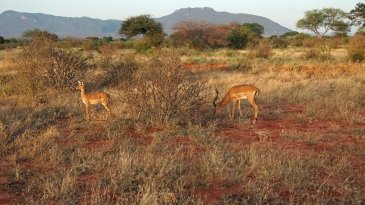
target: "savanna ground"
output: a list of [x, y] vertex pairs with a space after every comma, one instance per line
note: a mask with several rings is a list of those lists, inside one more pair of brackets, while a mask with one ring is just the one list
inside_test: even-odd
[[[78, 90], [60, 91], [49, 88], [32, 95], [18, 76], [22, 69], [17, 66], [20, 48], [0, 51], [0, 204], [308, 204], [365, 204], [365, 64], [348, 62], [345, 48], [331, 49], [330, 57], [312, 56], [308, 48], [290, 48], [282, 50], [273, 50], [273, 55], [268, 58], [256, 58], [246, 51], [220, 50], [201, 52], [182, 49], [177, 51], [181, 64], [180, 70], [189, 71], [188, 77], [205, 83], [204, 102], [191, 114], [157, 120], [146, 112], [154, 112], [142, 107], [140, 114], [133, 109], [133, 99], [123, 100], [127, 92], [125, 86], [99, 83], [100, 87], [92, 85], [103, 75], [107, 75], [98, 62], [103, 55], [94, 51], [82, 51], [93, 68], [84, 73], [82, 79], [90, 89], [97, 88], [111, 94], [113, 100], [111, 106], [113, 116], [108, 117], [101, 106], [94, 106], [91, 112], [92, 120], [87, 122]], [[212, 117], [215, 86], [220, 91], [219, 100], [232, 85], [243, 84], [255, 84], [261, 91], [257, 101], [260, 108], [257, 124], [251, 125], [252, 110], [247, 102], [241, 103], [245, 114], [241, 119], [230, 120], [228, 116], [229, 106], [215, 118]], [[149, 63], [152, 53], [139, 54], [126, 49], [117, 50], [109, 58], [132, 55], [140, 67]], [[141, 105], [141, 99], [134, 99]]]

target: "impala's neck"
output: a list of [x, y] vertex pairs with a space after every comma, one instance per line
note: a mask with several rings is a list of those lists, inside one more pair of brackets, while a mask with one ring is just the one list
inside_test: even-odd
[[225, 95], [222, 100], [218, 103], [218, 107], [222, 108], [225, 107], [229, 102], [230, 104], [230, 99], [228, 95]]
[[80, 88], [81, 98], [84, 98], [85, 96], [85, 88]]
[[222, 100], [218, 103], [215, 109], [215, 114], [219, 112], [220, 112], [221, 109], [227, 105], [230, 101], [230, 99], [228, 95], [225, 95]]

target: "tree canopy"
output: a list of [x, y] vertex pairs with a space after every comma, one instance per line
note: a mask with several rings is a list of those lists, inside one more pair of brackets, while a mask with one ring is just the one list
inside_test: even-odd
[[264, 28], [262, 25], [255, 23], [245, 23], [236, 28], [232, 30], [227, 39], [231, 48], [237, 49], [241, 49], [246, 47], [249, 42], [253, 43], [255, 42], [262, 37], [262, 35], [264, 32]]
[[345, 33], [349, 31], [349, 24], [343, 20], [347, 17], [346, 16], [345, 12], [340, 9], [330, 8], [325, 8], [320, 10], [316, 9], [307, 11], [306, 10], [304, 18], [300, 19], [297, 23], [296, 25], [298, 28], [305, 29], [309, 30], [313, 32], [320, 38], [326, 34], [327, 32], [331, 30], [337, 33]]
[[152, 19], [150, 15], [141, 15], [137, 16], [131, 17], [124, 21], [123, 22], [119, 30], [119, 34], [121, 34], [127, 37], [128, 38], [134, 37], [138, 35], [142, 35], [149, 39], [152, 44], [154, 45], [158, 45], [162, 43], [164, 35], [163, 30], [162, 24]]
[[264, 32], [264, 27], [261, 25], [257, 23], [246, 23], [241, 26], [245, 28], [246, 28], [252, 32], [254, 33], [252, 34], [256, 34], [257, 37], [262, 35]]
[[350, 11], [349, 17], [352, 21], [353, 25], [360, 25], [361, 27], [365, 27], [365, 3], [363, 3], [359, 2], [355, 7], [354, 9]]

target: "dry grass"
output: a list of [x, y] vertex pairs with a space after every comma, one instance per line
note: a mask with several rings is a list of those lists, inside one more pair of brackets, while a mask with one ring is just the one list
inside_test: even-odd
[[[0, 184], [0, 192], [10, 193], [14, 198], [9, 200], [15, 204], [265, 204], [361, 204], [365, 202], [364, 152], [365, 114], [365, 67], [363, 63], [352, 63], [347, 61], [342, 49], [330, 50], [334, 60], [324, 61], [302, 58], [304, 50], [296, 47], [283, 50], [273, 50], [273, 56], [266, 59], [250, 58], [248, 70], [232, 69], [232, 65], [245, 64], [249, 54], [241, 51], [223, 50], [203, 52], [184, 50], [179, 51], [183, 69], [192, 69], [191, 79], [205, 81], [213, 100], [215, 86], [223, 92], [235, 84], [255, 84], [261, 91], [258, 100], [260, 108], [258, 124], [252, 127], [246, 120], [240, 122], [228, 120], [228, 114], [222, 112], [216, 120], [211, 117], [212, 106], [204, 103], [193, 115], [201, 116], [193, 121], [186, 120], [182, 123], [174, 117], [166, 122], [153, 121], [148, 123], [137, 118], [123, 98], [125, 91], [121, 86], [103, 87], [111, 95], [114, 117], [108, 118], [100, 107], [94, 106], [91, 112], [95, 119], [90, 122], [86, 121], [78, 91], [62, 92], [51, 89], [44, 90], [40, 96], [29, 96], [18, 90], [17, 71], [12, 63], [18, 51], [6, 50], [0, 52], [0, 157], [0, 176], [6, 177], [6, 182]], [[83, 80], [87, 82], [100, 74], [100, 54], [86, 52], [82, 55], [89, 56], [95, 67], [85, 74]], [[135, 59], [142, 65], [149, 61], [153, 55], [136, 54]], [[244, 102], [244, 119], [251, 115], [252, 109]], [[106, 52], [102, 53], [111, 58], [116, 57]], [[192, 63], [200, 67], [189, 67]]]

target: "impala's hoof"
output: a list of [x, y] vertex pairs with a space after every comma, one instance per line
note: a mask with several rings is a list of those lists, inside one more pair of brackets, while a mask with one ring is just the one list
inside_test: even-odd
[[255, 118], [252, 120], [252, 124], [256, 124], [257, 118]]

